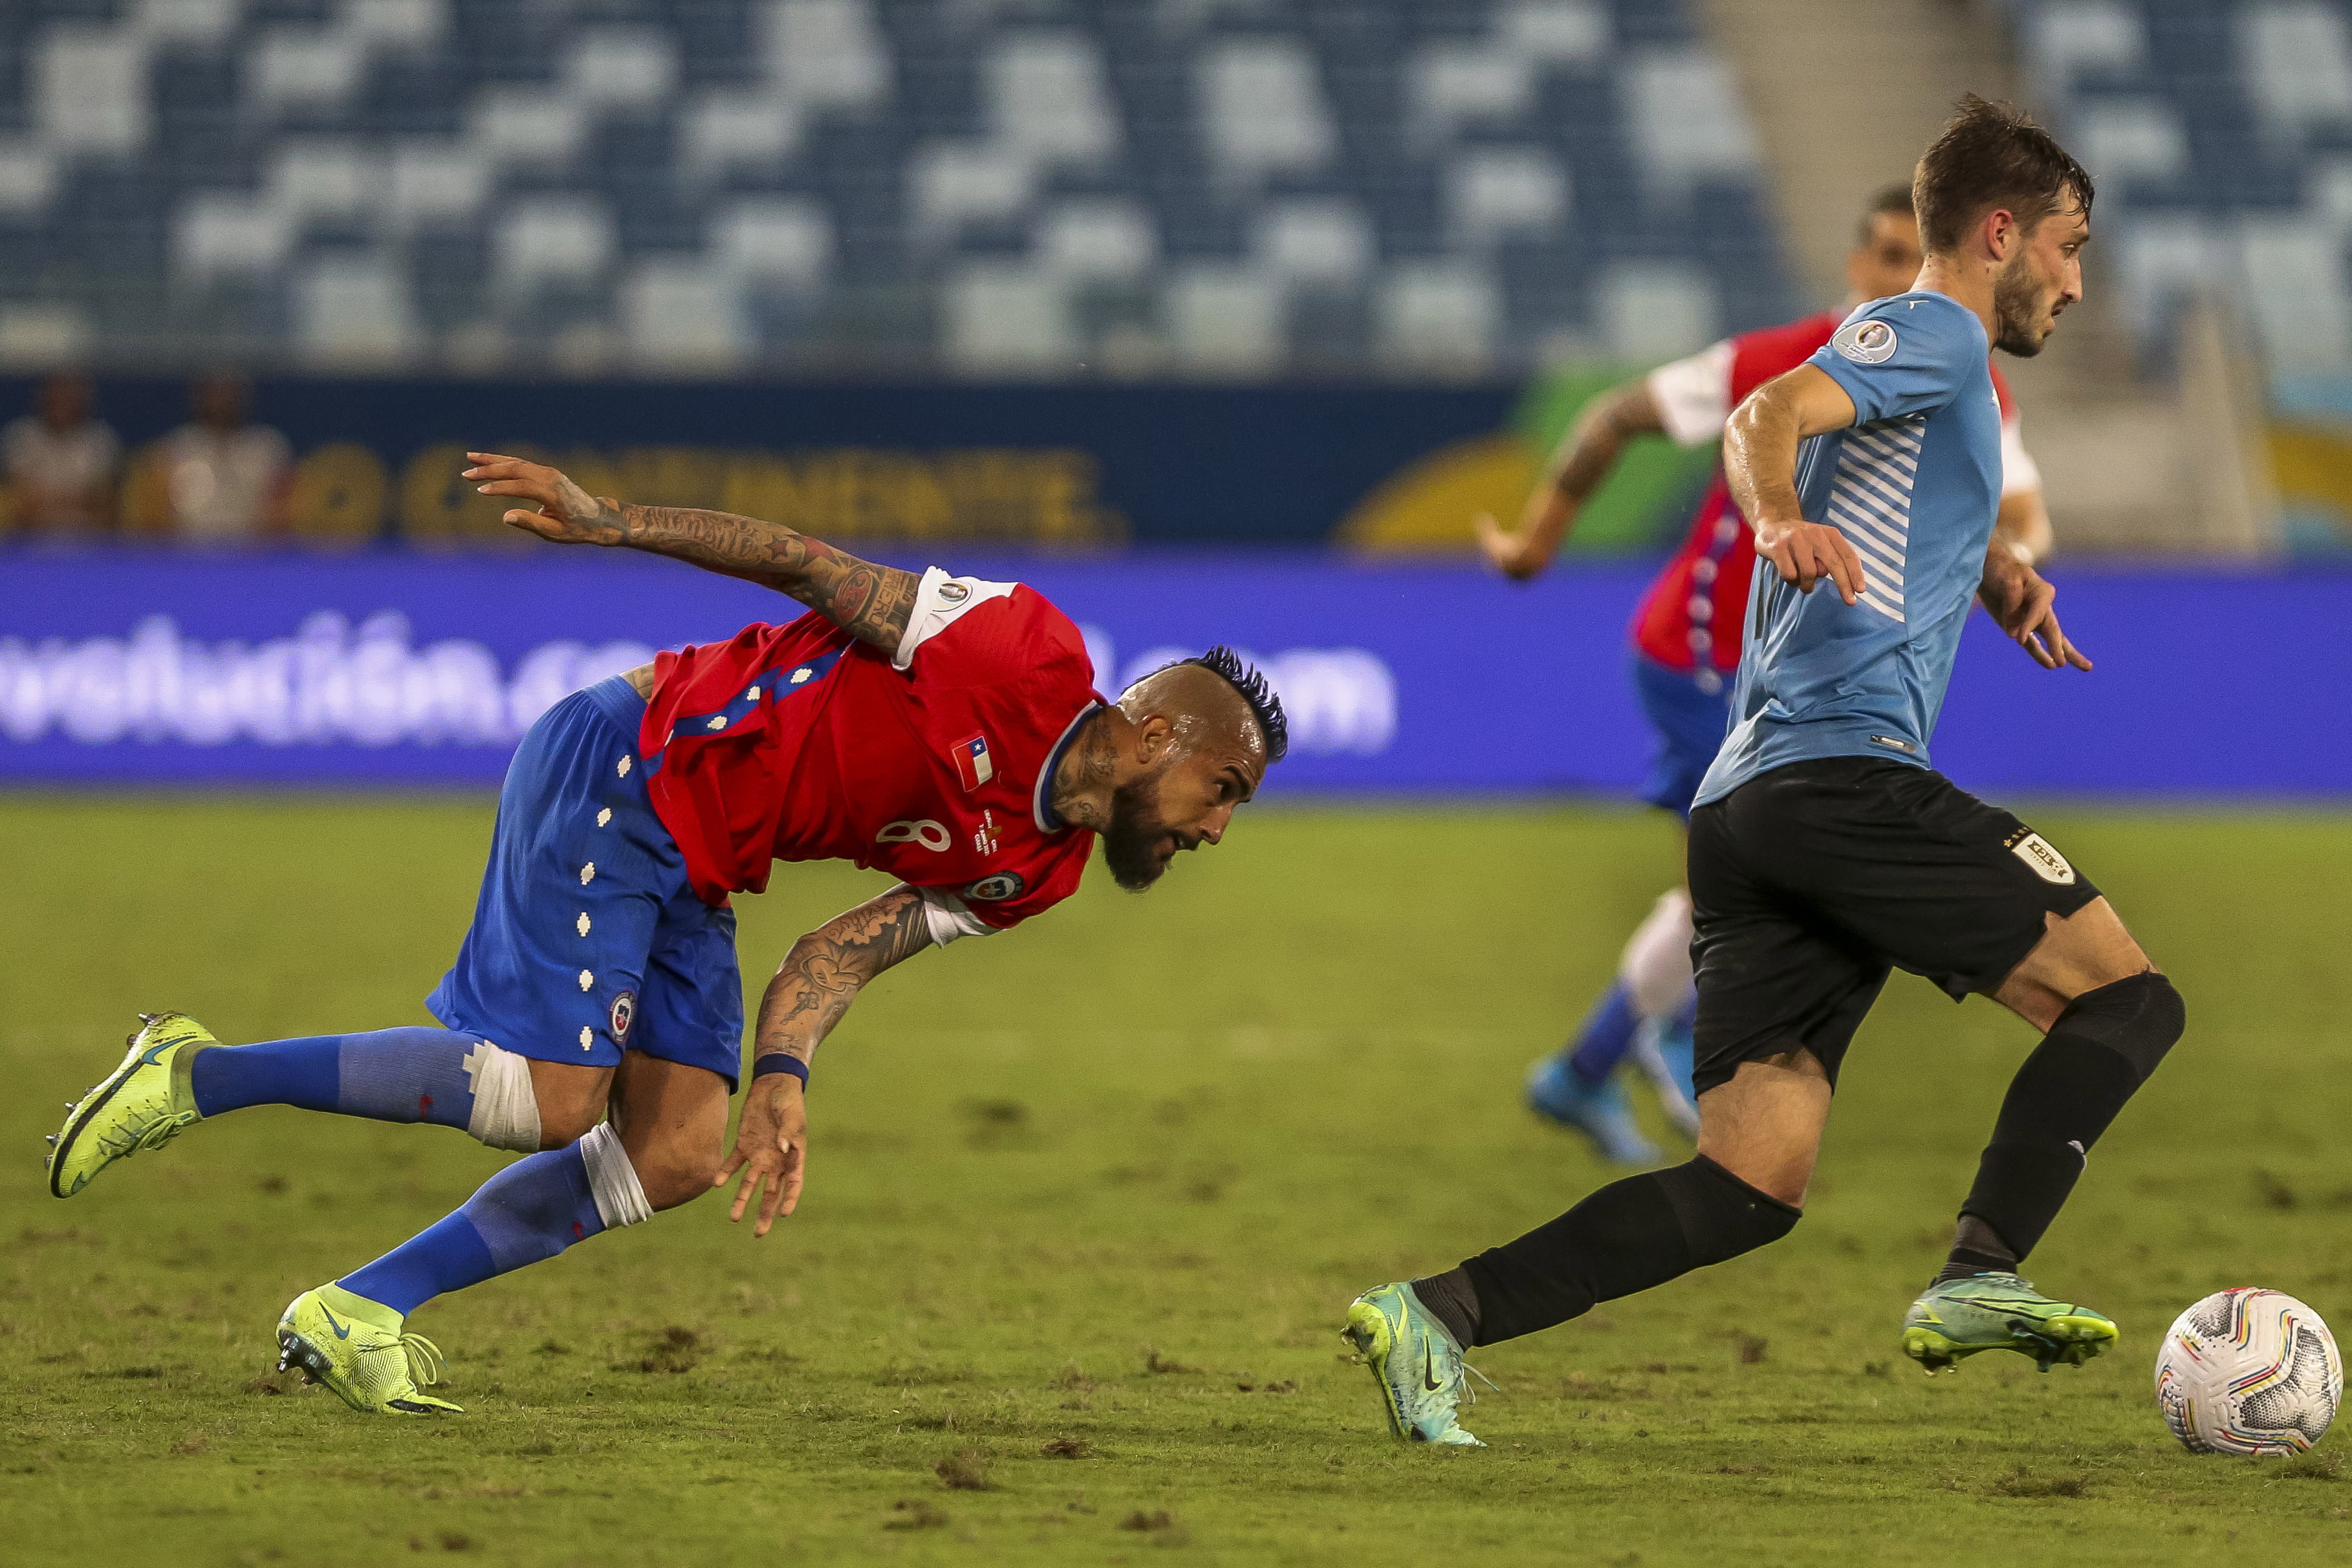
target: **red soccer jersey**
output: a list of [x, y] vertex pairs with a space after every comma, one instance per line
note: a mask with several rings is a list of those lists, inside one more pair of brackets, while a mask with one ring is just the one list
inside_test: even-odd
[[965, 930], [1010, 927], [1063, 900], [1078, 886], [1095, 836], [1051, 819], [1045, 797], [1052, 767], [1083, 716], [1100, 705], [1080, 631], [1045, 598], [1024, 585], [950, 577], [936, 567], [925, 574], [907, 633], [894, 656], [857, 640], [815, 612], [782, 626], [752, 625], [729, 641], [660, 655], [640, 739], [653, 805], [681, 847], [697, 894], [716, 906], [733, 891], [763, 891], [772, 860], [847, 859], [919, 887]]
[[[1674, 669], [1696, 672], [1709, 683], [1736, 669], [1755, 557], [1751, 531], [1732, 500], [1719, 458], [1684, 542], [1649, 587], [1636, 610], [1629, 631], [1642, 654]], [[1716, 437], [1732, 409], [1761, 384], [1802, 364], [1832, 337], [1845, 316], [1824, 312], [1792, 322], [1738, 336], [1653, 374], [1650, 385], [1671, 437], [1687, 445]], [[1990, 374], [2001, 406], [2004, 439], [2004, 495], [2039, 484], [2017, 436], [2017, 416], [2009, 386], [1996, 364]]]

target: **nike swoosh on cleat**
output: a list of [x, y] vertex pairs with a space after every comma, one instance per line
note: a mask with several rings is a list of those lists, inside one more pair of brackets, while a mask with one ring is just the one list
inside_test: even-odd
[[178, 1042], [171, 1041], [164, 1041], [150, 1047], [140, 1056], [140, 1064], [143, 1066], [152, 1066], [159, 1065], [158, 1059], [161, 1053]]
[[1426, 1392], [1440, 1392], [1441, 1386], [1433, 1378], [1433, 1352], [1425, 1345], [1424, 1352], [1424, 1372], [1423, 1385]]
[[339, 1340], [349, 1340], [351, 1329], [336, 1320], [331, 1309], [320, 1303], [320, 1310], [326, 1317]]

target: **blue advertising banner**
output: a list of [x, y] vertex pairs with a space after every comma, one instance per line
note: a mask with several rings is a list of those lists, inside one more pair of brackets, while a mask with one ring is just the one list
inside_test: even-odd
[[[492, 785], [523, 729], [562, 694], [672, 647], [795, 613], [789, 600], [675, 563], [604, 552], [544, 551], [525, 558], [369, 553], [339, 558], [131, 553], [0, 558], [0, 781], [373, 785]], [[958, 572], [1031, 582], [1083, 626], [1107, 692], [1167, 659], [1228, 641], [1266, 665], [1294, 714], [1295, 755], [1268, 784], [1276, 792], [1633, 792], [1642, 780], [1651, 744], [1624, 672], [1624, 625], [1647, 574], [1639, 565], [1564, 571], [1521, 588], [1470, 567], [1353, 563], [1325, 555], [1137, 554], [1091, 559], [948, 558]], [[1997, 793], [2336, 795], [2352, 785], [2352, 574], [2084, 571], [2061, 571], [2061, 615], [2099, 666], [2092, 674], [2042, 672], [1977, 616], [1934, 747], [1937, 765], [1969, 787]]]

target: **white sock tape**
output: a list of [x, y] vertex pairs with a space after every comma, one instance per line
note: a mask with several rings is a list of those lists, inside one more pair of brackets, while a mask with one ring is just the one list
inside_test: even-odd
[[1677, 887], [1662, 895], [1624, 948], [1618, 972], [1633, 998], [1635, 1010], [1644, 1018], [1670, 1016], [1687, 1004], [1695, 988], [1690, 950], [1693, 931], [1691, 904], [1686, 891]]
[[530, 1074], [529, 1059], [482, 1040], [468, 1053], [463, 1064], [472, 1088], [473, 1105], [467, 1127], [467, 1133], [488, 1147], [528, 1152], [541, 1149], [541, 1122]]
[[611, 1122], [601, 1122], [582, 1138], [579, 1144], [600, 1216], [608, 1229], [649, 1220], [654, 1214], [616, 1130]]

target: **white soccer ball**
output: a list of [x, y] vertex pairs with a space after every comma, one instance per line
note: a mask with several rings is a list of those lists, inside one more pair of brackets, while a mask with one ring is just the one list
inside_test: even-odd
[[2169, 1330], [2157, 1357], [2156, 1389], [2160, 1410], [2174, 1435], [2192, 1452], [2264, 1456], [2305, 1452], [2326, 1432], [2336, 1412], [2344, 1384], [2342, 1362], [2330, 1331], [2315, 1311], [2292, 1296], [2274, 1290], [2243, 1288], [2214, 1293], [2184, 1310]]

